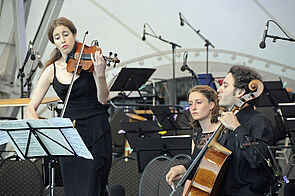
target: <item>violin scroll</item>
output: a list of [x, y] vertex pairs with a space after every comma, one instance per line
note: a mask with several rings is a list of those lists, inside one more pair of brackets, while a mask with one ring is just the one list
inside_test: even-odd
[[242, 96], [235, 104], [237, 107], [242, 108], [244, 104], [245, 104], [249, 101], [254, 99], [258, 97], [262, 94], [264, 89], [264, 85], [263, 85], [262, 81], [258, 80], [254, 79], [256, 80], [252, 80], [248, 85], [249, 88], [251, 92]]
[[262, 81], [258, 80], [252, 80], [249, 84], [248, 86], [249, 88], [252, 92], [250, 92], [251, 97], [253, 97], [253, 99], [254, 99], [260, 96], [262, 93], [264, 89], [264, 85], [263, 85]]

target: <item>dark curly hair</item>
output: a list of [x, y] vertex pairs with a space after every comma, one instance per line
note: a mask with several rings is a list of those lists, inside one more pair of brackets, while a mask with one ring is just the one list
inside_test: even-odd
[[250, 92], [248, 85], [251, 81], [256, 79], [262, 81], [262, 77], [253, 69], [247, 66], [243, 66], [236, 65], [232, 66], [228, 73], [231, 73], [234, 79], [234, 85], [235, 89], [245, 89], [247, 94], [248, 93]]
[[[249, 93], [250, 91], [248, 84], [253, 80], [258, 80], [262, 81], [262, 79], [261, 75], [256, 72], [255, 70], [250, 67], [246, 66], [235, 65], [233, 66], [232, 66], [228, 73], [231, 73], [234, 79], [234, 96], [237, 89], [245, 89], [245, 94]], [[258, 97], [260, 98], [257, 98], [246, 103], [253, 106], [257, 104], [259, 101], [261, 96]]]
[[[198, 92], [205, 96], [210, 104], [210, 102], [212, 102], [216, 105], [214, 107], [211, 111], [211, 123], [217, 123], [218, 121], [219, 108], [218, 101], [218, 96], [216, 91], [209, 86], [205, 85], [197, 85], [190, 89], [187, 95], [187, 99], [188, 99], [190, 94], [194, 92]], [[194, 127], [196, 127], [198, 124], [197, 120], [193, 120], [192, 118], [191, 125]]]

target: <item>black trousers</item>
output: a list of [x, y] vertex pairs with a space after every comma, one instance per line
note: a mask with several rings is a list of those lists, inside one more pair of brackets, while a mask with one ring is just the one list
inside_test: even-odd
[[[112, 162], [111, 156], [107, 157], [97, 154], [93, 154], [95, 160], [88, 160], [83, 158], [77, 157], [65, 157], [60, 159], [61, 170], [64, 188], [65, 196], [106, 196], [106, 187], [108, 180], [108, 176], [111, 166], [111, 160]], [[103, 136], [99, 140], [100, 145], [108, 145], [110, 141], [111, 135], [109, 131]]]

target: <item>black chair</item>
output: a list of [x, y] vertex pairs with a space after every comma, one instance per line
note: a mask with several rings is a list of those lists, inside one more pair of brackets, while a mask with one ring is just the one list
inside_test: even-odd
[[109, 188], [113, 185], [121, 185], [124, 187], [127, 196], [138, 196], [138, 186], [140, 179], [140, 174], [138, 171], [138, 164], [136, 159], [132, 157], [122, 157], [116, 160], [115, 160], [111, 168], [109, 176]]
[[164, 178], [166, 173], [165, 170], [169, 164], [170, 157], [164, 156], [158, 156], [148, 163], [143, 172], [140, 180], [139, 189], [139, 196], [151, 196], [151, 195], [155, 196], [159, 195], [159, 184], [161, 179]]
[[43, 192], [42, 180], [40, 171], [37, 167], [32, 161], [28, 160], [19, 160], [19, 157], [13, 156], [5, 159], [1, 162], [0, 167], [0, 195], [3, 196], [41, 196]]
[[108, 186], [108, 192], [109, 196], [125, 196], [125, 189], [122, 185], [118, 184], [115, 184]]
[[[185, 163], [191, 159], [191, 157], [185, 154], [179, 154], [175, 156], [169, 161], [169, 163], [165, 170], [164, 177], [167, 174], [171, 167]], [[173, 191], [172, 190], [171, 186], [167, 183], [165, 178], [161, 178], [159, 184], [159, 196], [166, 195], [171, 195], [169, 194]], [[183, 191], [183, 187], [179, 187], [173, 195], [174, 196], [181, 196]], [[178, 182], [177, 180], [174, 184], [176, 186]]]

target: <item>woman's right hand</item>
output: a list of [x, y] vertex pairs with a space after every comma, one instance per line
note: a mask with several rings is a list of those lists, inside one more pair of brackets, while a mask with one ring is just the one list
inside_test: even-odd
[[183, 176], [186, 172], [186, 168], [182, 165], [179, 165], [172, 167], [169, 171], [166, 176], [166, 182], [170, 185], [172, 185], [174, 181], [176, 181], [182, 178]]

